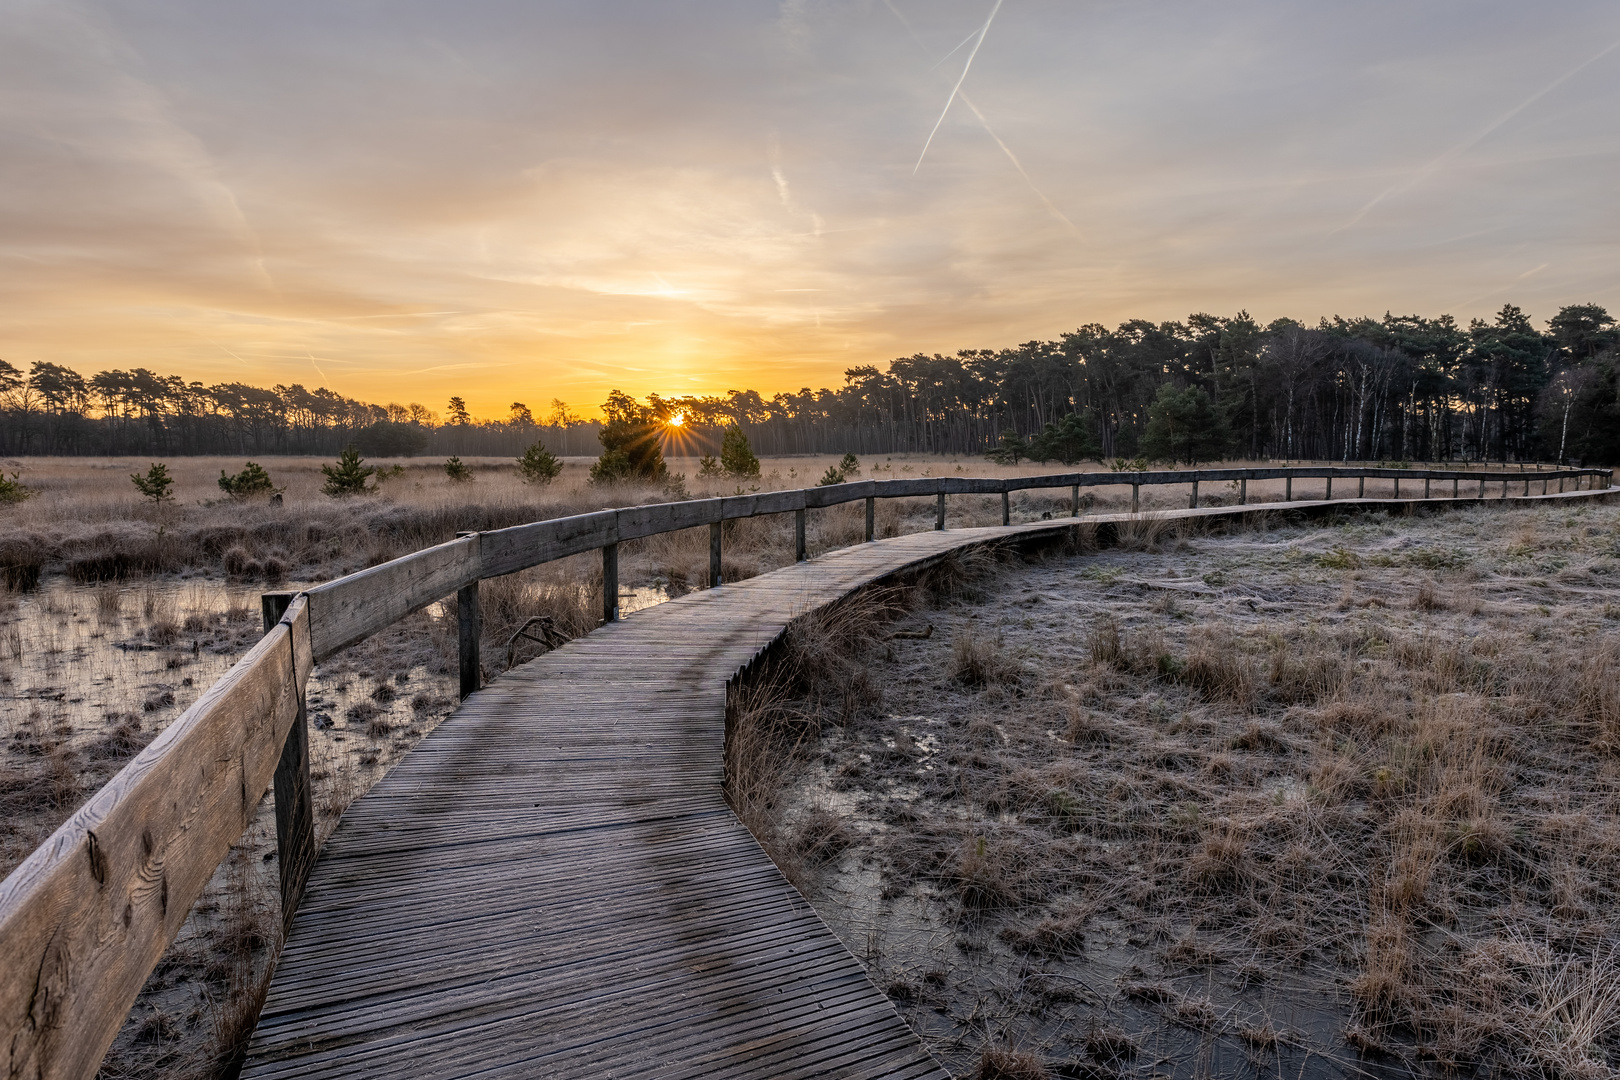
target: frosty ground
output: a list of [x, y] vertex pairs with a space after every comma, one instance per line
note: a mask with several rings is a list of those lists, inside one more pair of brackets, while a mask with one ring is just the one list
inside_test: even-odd
[[936, 1052], [958, 1075], [1404, 1075], [1474, 1070], [1499, 1075], [1609, 1075], [1620, 1011], [1617, 796], [1620, 790], [1620, 509], [1590, 504], [1532, 508], [1499, 503], [1414, 517], [1356, 513], [1314, 522], [1279, 516], [1228, 535], [1199, 535], [1151, 520], [1126, 529], [1119, 548], [966, 565], [933, 589], [884, 590], [797, 627], [772, 682], [738, 698], [733, 722], [769, 735], [741, 807], [776, 858]]

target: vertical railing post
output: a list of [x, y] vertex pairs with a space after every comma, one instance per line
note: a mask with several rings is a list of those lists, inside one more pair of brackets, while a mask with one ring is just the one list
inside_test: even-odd
[[1400, 482], [1398, 475], [1393, 481], [1394, 488], [1393, 489], [1393, 496], [1396, 500], [1400, 498], [1400, 490], [1399, 486]]
[[795, 535], [795, 561], [800, 562], [807, 561], [806, 522], [807, 510], [801, 507], [795, 511], [794, 529]]
[[[479, 584], [476, 580], [458, 590], [457, 598], [459, 678], [459, 699], [463, 700], [481, 688], [481, 669], [480, 646], [482, 631], [481, 605], [479, 595]], [[476, 532], [457, 532], [457, 538], [476, 537]], [[476, 560], [476, 540], [473, 554]]]
[[1285, 478], [1285, 501], [1291, 501], [1292, 497], [1292, 475], [1288, 474]]
[[1423, 497], [1426, 501], [1430, 498], [1431, 484], [1432, 477], [1425, 477], [1424, 482], [1424, 493]]
[[603, 619], [605, 623], [617, 622], [619, 618], [618, 589], [618, 546], [616, 542], [602, 546], [603, 608]]
[[1198, 505], [1198, 491], [1199, 481], [1195, 478], [1191, 484], [1191, 489], [1189, 505], [1189, 509], [1196, 509]]
[[[273, 781], [279, 879], [284, 931], [289, 928], [315, 857], [315, 835], [310, 777], [306, 702], [304, 692], [299, 691], [296, 715], [282, 748]], [[296, 593], [282, 592], [261, 595], [261, 609], [264, 632], [268, 633], [278, 624]]]
[[722, 583], [722, 544], [723, 522], [717, 521], [710, 524], [709, 574], [709, 584], [711, 588], [719, 587]]
[[946, 514], [945, 493], [942, 491], [937, 494], [936, 509], [936, 516], [935, 531], [945, 531], [945, 526]]
[[1482, 474], [1479, 480], [1479, 498], [1484, 499], [1486, 495], [1486, 480]]
[[865, 501], [865, 538], [867, 542], [872, 542], [875, 538], [875, 497], [869, 495]]
[[1365, 482], [1366, 478], [1364, 473], [1358, 476], [1358, 499], [1365, 497]]
[[1244, 476], [1239, 478], [1239, 505], [1246, 505], [1246, 493], [1247, 477]]
[[482, 617], [478, 582], [474, 581], [458, 590], [457, 596], [459, 675], [459, 696], [462, 701], [481, 688], [481, 669], [480, 644], [482, 629]]
[[1527, 475], [1524, 480], [1524, 496], [1528, 497], [1530, 493], [1530, 479]]
[[1002, 525], [1006, 526], [1010, 524], [1010, 493], [1006, 490], [1001, 491], [1002, 515]]
[[1559, 481], [1559, 493], [1565, 493], [1565, 477], [1560, 474]]
[[1333, 499], [1332, 492], [1333, 477], [1331, 473], [1326, 477], [1325, 500], [1330, 501]]
[[1139, 492], [1140, 484], [1132, 483], [1131, 511], [1133, 515], [1139, 513]]
[[1071, 485], [1071, 517], [1078, 517], [1080, 512], [1079, 499], [1079, 484]]

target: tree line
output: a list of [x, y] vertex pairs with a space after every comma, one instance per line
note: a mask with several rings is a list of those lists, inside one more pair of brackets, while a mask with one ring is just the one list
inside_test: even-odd
[[444, 416], [418, 403], [376, 405], [348, 398], [325, 388], [310, 390], [299, 384], [261, 388], [242, 383], [205, 384], [143, 369], [105, 371], [88, 378], [66, 367], [40, 360], [26, 373], [0, 359], [0, 453], [15, 455], [216, 455], [335, 454], [352, 445], [372, 456], [414, 456], [422, 454], [517, 455], [539, 439], [565, 454], [595, 454], [600, 423], [583, 419], [558, 400], [539, 418], [523, 402], [513, 403], [507, 416], [496, 420], [474, 420], [461, 397], [451, 397]]
[[[736, 425], [759, 454], [920, 452], [1078, 458], [1393, 460], [1620, 460], [1620, 327], [1602, 306], [1565, 305], [1540, 330], [1520, 308], [1507, 304], [1490, 320], [1410, 315], [1260, 324], [1244, 311], [1230, 317], [1196, 313], [1184, 321], [1130, 320], [1113, 329], [1090, 323], [1050, 341], [911, 357], [847, 369], [843, 386], [764, 396], [750, 389], [709, 396], [631, 398], [615, 390], [602, 409], [609, 418], [632, 415], [661, 429], [673, 452], [716, 453], [726, 428]], [[519, 402], [500, 419], [474, 419], [455, 397], [442, 417], [418, 404], [373, 405], [297, 385], [260, 389], [236, 383], [208, 386], [139, 369], [82, 377], [64, 367], [38, 361], [27, 374], [0, 360], [0, 452], [15, 454], [333, 453], [351, 444], [380, 457], [418, 453], [517, 454], [538, 440], [562, 455], [596, 455], [604, 422], [583, 420], [558, 401], [539, 419]]]

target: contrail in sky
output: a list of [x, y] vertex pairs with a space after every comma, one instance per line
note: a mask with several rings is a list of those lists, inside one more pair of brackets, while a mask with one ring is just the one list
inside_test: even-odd
[[971, 32], [955, 47], [943, 56], [934, 64], [930, 70], [938, 67], [957, 52], [964, 46], [974, 39], [978, 32]]
[[1444, 152], [1406, 179], [1391, 186], [1371, 200], [1347, 221], [1328, 235], [1334, 235], [1356, 224], [1378, 205], [1390, 196], [1415, 185], [1442, 167], [1465, 153], [1541, 98], [1592, 64], [1620, 47], [1620, 39], [1608, 46], [1577, 66], [1567, 71], [1515, 107], [1503, 114], [1470, 139]]
[[991, 23], [1004, 0], [997, 0], [978, 35], [977, 39], [942, 113], [930, 133], [914, 170], [914, 176], [919, 169], [933, 138], [948, 112], [969, 72], [972, 63], [983, 42]]
[[[1071, 220], [1039, 189], [1012, 150], [992, 129], [987, 119], [964, 91], [958, 95], [973, 113], [989, 136], [993, 139], [1049, 213], [1066, 226], [1076, 238], [1083, 240], [1083, 236]], [[895, 6], [892, 0], [885, 0], [886, 5], [902, 24], [915, 43], [926, 52], [928, 48], [902, 13]], [[946, 55], [946, 59], [976, 35], [971, 34]], [[943, 62], [943, 58], [932, 67]]]

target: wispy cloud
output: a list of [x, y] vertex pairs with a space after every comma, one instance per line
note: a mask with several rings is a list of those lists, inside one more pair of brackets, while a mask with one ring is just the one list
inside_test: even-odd
[[1330, 235], [1339, 233], [1357, 224], [1379, 205], [1392, 196], [1410, 189], [1455, 161], [1532, 105], [1588, 67], [1620, 47], [1620, 38], [1557, 77], [1514, 107], [1501, 114], [1472, 136], [1454, 145], [1403, 179], [1385, 189], [1364, 205], [1349, 219], [1333, 231]]

